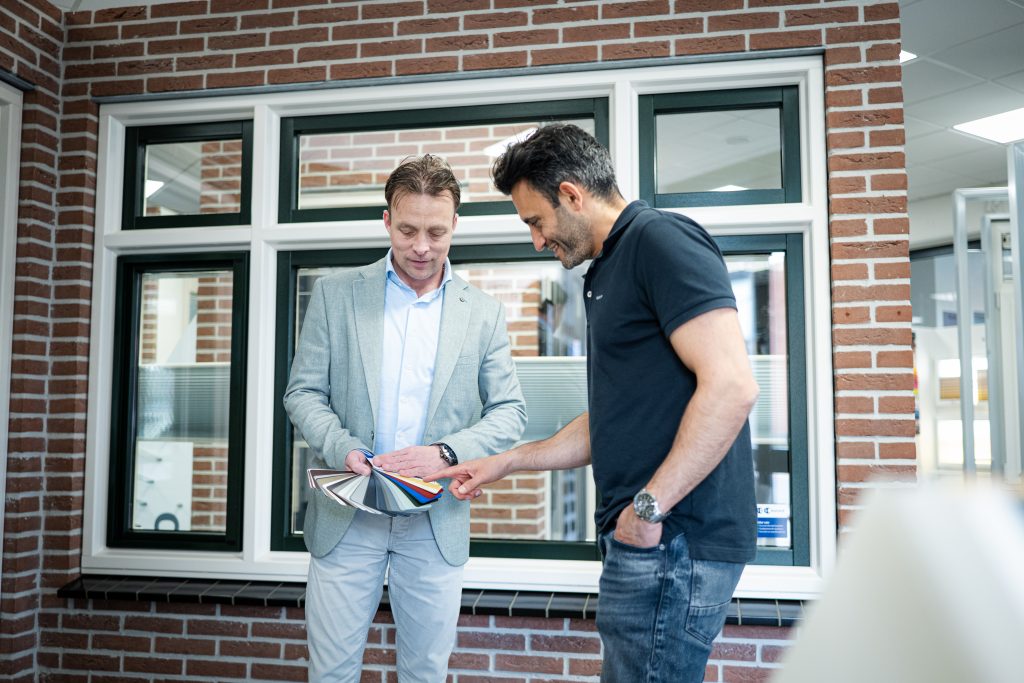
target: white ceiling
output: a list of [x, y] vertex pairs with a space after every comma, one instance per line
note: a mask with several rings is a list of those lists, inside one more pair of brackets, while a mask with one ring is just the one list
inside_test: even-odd
[[948, 194], [957, 188], [1002, 185], [1007, 181], [1006, 147], [952, 130], [952, 125], [1024, 106], [1024, 0], [901, 0], [903, 49], [918, 55], [917, 59], [903, 64], [909, 193], [911, 201]]
[[[903, 48], [919, 56], [903, 66], [910, 201], [948, 194], [956, 188], [1006, 184], [1007, 173], [1005, 147], [952, 130], [952, 125], [1024, 106], [1024, 0], [899, 0], [902, 16]], [[176, 0], [50, 0], [64, 10], [90, 10], [113, 7], [159, 4]]]

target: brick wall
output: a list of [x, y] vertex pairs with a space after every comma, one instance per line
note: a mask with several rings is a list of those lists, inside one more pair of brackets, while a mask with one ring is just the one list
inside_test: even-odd
[[64, 137], [69, 132], [95, 126], [95, 121], [83, 122], [61, 108], [60, 53], [63, 37], [61, 13], [45, 1], [4, 0], [0, 7], [0, 67], [37, 86], [24, 96], [18, 213], [10, 419], [3, 512], [5, 516], [0, 601], [0, 677], [9, 676], [11, 680], [30, 680], [44, 610], [57, 603], [51, 592], [76, 573], [79, 561], [86, 392], [86, 374], [91, 255], [89, 231], [75, 227], [92, 220], [82, 206], [92, 201], [90, 180], [81, 171], [86, 164], [86, 149]]
[[[176, 606], [142, 606], [152, 625], [133, 629], [99, 605], [71, 605], [54, 597], [54, 589], [77, 571], [79, 561], [98, 108], [89, 97], [466, 71], [813, 46], [825, 47], [836, 420], [839, 514], [845, 526], [869, 477], [882, 474], [910, 481], [915, 476], [906, 198], [900, 77], [898, 4], [868, 0], [642, 0], [631, 2], [528, 0], [431, 0], [328, 3], [324, 0], [199, 0], [62, 15], [43, 0], [5, 0], [0, 8], [0, 66], [38, 85], [25, 99], [10, 431], [1, 606], [3, 670], [29, 681], [38, 668], [48, 680], [82, 680], [86, 673], [76, 669], [88, 647], [116, 659], [119, 672], [91, 680], [153, 680], [153, 675], [131, 674], [137, 647], [153, 653], [163, 635], [158, 617]], [[495, 624], [463, 623], [456, 666], [474, 660], [476, 673], [459, 672], [456, 680], [588, 680], [576, 666], [593, 667], [594, 654], [556, 648], [542, 655], [545, 633], [577, 637], [571, 624], [528, 621], [512, 629], [507, 656], [469, 647], [475, 637], [498, 637]], [[710, 680], [763, 680], [787, 634], [777, 631], [727, 631], [718, 643]], [[289, 680], [288, 666], [301, 638], [283, 639], [277, 657], [246, 659], [249, 676]], [[249, 627], [258, 619], [287, 619], [240, 608], [206, 620], [260, 639]], [[74, 641], [64, 619], [110, 624], [109, 637], [97, 640], [87, 625]], [[179, 617], [168, 638], [185, 637], [189, 617]], [[209, 674], [180, 670], [182, 677], [208, 681]], [[218, 640], [217, 663], [229, 659]], [[593, 650], [592, 637], [579, 647]]]
[[[266, 608], [107, 601], [70, 600], [67, 607], [47, 614], [52, 627], [44, 631], [39, 651], [42, 683], [138, 682], [165, 680], [221, 680], [306, 681], [306, 650], [303, 611], [289, 608]], [[456, 646], [450, 661], [449, 680], [453, 683], [525, 683], [529, 681], [595, 681], [600, 672], [601, 645], [593, 620], [462, 615]], [[745, 683], [763, 680], [790, 641], [790, 629], [728, 625], [715, 643], [704, 681]], [[390, 612], [378, 612], [368, 634], [361, 683], [395, 683], [396, 632]]]

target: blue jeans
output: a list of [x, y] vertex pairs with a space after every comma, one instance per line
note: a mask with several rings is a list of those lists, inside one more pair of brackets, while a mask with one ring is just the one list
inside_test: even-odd
[[737, 563], [691, 559], [686, 538], [681, 534], [668, 543], [650, 548], [638, 548], [621, 543], [608, 532], [599, 539], [604, 561], [599, 586], [599, 602], [596, 621], [604, 649], [601, 683], [701, 683], [713, 641], [723, 627], [730, 601], [745, 565]]

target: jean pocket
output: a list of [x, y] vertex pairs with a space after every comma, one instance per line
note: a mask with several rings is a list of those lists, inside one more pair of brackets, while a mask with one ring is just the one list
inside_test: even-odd
[[[623, 550], [626, 552], [636, 554], [651, 554], [664, 549], [663, 544], [658, 544], [648, 547], [640, 547], [631, 545], [618, 540], [614, 536], [614, 531], [608, 535], [608, 542], [611, 547]], [[610, 552], [610, 546], [607, 551]]]
[[705, 560], [692, 560], [692, 585], [685, 629], [688, 634], [704, 644], [710, 644], [723, 627], [733, 593], [743, 570], [743, 564]]

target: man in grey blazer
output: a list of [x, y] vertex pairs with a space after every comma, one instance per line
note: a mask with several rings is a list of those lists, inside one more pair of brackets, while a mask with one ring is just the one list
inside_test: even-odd
[[[457, 462], [497, 453], [515, 444], [526, 425], [525, 405], [513, 365], [502, 305], [453, 273], [447, 257], [456, 223], [461, 190], [448, 164], [434, 155], [405, 160], [390, 176], [384, 189], [388, 207], [383, 216], [392, 247], [385, 258], [375, 263], [322, 278], [315, 283], [296, 350], [284, 402], [294, 426], [325, 466], [369, 474], [368, 453], [380, 467], [406, 475], [425, 476]], [[424, 514], [392, 517], [344, 508], [317, 490], [305, 516], [304, 539], [311, 554], [306, 603], [311, 682], [358, 682], [369, 625], [377, 608], [387, 570], [391, 610], [397, 627], [397, 667], [399, 682], [439, 683], [445, 680], [449, 656], [454, 646], [464, 565], [469, 549], [469, 504], [446, 494]]]

